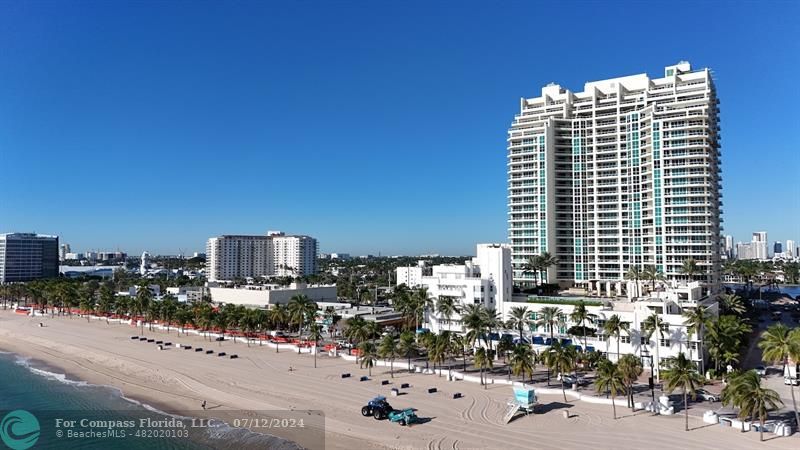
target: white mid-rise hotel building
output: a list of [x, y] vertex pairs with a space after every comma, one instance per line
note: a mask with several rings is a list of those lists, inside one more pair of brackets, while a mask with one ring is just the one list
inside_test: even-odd
[[316, 239], [308, 236], [286, 235], [280, 232], [271, 232], [262, 236], [238, 235], [226, 235], [210, 238], [207, 243], [206, 252], [206, 268], [208, 281], [228, 281], [237, 278], [281, 276], [302, 276], [316, 273], [317, 255], [318, 247]]
[[662, 78], [654, 78], [641, 74], [586, 83], [582, 92], [572, 92], [556, 84], [545, 86], [538, 98], [523, 98], [508, 135], [508, 208], [509, 240], [513, 249], [514, 280], [527, 285], [535, 281], [536, 274], [521, 270], [528, 258], [546, 251], [560, 260], [547, 272], [547, 281], [595, 288], [597, 284], [622, 280], [629, 267], [654, 265], [670, 279], [686, 278], [679, 271], [685, 259], [694, 258], [708, 283], [717, 284], [720, 274], [720, 234], [721, 198], [719, 105], [710, 69], [692, 70], [688, 62], [666, 67]]
[[[513, 289], [512, 283], [511, 248], [506, 244], [478, 244], [476, 256], [462, 265], [448, 264], [431, 266], [431, 276], [422, 276], [419, 284], [427, 289], [429, 297], [435, 302], [441, 297], [450, 297], [461, 312], [466, 305], [478, 304], [501, 313], [504, 311], [504, 304], [512, 301]], [[452, 317], [447, 318], [435, 311], [427, 310], [425, 320], [434, 333], [446, 330], [462, 333], [466, 331], [463, 326], [459, 312], [454, 313]], [[403, 268], [398, 268], [397, 285], [405, 282], [400, 275]]]

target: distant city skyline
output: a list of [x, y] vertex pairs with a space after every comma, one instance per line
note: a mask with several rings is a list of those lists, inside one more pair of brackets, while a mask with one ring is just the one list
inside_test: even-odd
[[[259, 234], [273, 228], [317, 237], [321, 253], [471, 255], [477, 242], [507, 242], [506, 169], [508, 120], [518, 111], [520, 98], [534, 96], [549, 81], [579, 91], [585, 82], [646, 71], [656, 76], [664, 65], [688, 59], [696, 68], [712, 67], [721, 103], [724, 230], [736, 242], [748, 242], [753, 231], [767, 230], [771, 241], [800, 240], [800, 182], [795, 174], [799, 165], [795, 79], [800, 61], [785, 56], [799, 53], [797, 2], [773, 3], [766, 9], [746, 4], [690, 3], [693, 14], [651, 3], [619, 8], [591, 2], [547, 4], [465, 2], [381, 4], [306, 2], [278, 3], [145, 3], [77, 1], [73, 2], [5, 2], [0, 9], [0, 51], [5, 55], [0, 86], [0, 164], [13, 170], [4, 171], [0, 209], [0, 232], [35, 232], [58, 235], [76, 251], [97, 250], [170, 254], [202, 252], [208, 237], [223, 234]], [[630, 39], [653, 34], [647, 15], [681, 26], [667, 38]], [[608, 42], [625, 42], [625, 52], [577, 51], [602, 34]], [[538, 17], [537, 32], [519, 24], [520, 17]], [[577, 27], [569, 11], [592, 17]], [[769, 118], [769, 133], [755, 126]], [[560, 38], [541, 46], [542, 35]], [[609, 29], [608, 23], [625, 23], [625, 28]]]

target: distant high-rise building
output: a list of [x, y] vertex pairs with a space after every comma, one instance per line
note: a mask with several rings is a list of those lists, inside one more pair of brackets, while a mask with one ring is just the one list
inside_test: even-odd
[[773, 254], [775, 254], [782, 253], [783, 251], [782, 245], [780, 241], [776, 241], [773, 246]]
[[66, 259], [66, 255], [67, 253], [71, 253], [71, 249], [69, 244], [64, 244], [59, 247], [59, 261], [63, 261]]
[[723, 248], [725, 256], [729, 259], [735, 258], [735, 251], [733, 243], [733, 237], [730, 235], [726, 235], [724, 238]]
[[206, 264], [208, 281], [232, 280], [236, 278], [271, 276], [301, 276], [317, 273], [316, 261], [318, 249], [317, 239], [307, 236], [288, 236], [277, 231], [264, 236], [226, 235], [210, 238], [207, 243], [206, 252]]
[[149, 263], [150, 255], [146, 250], [145, 252], [143, 252], [141, 256], [140, 271], [140, 275], [144, 276], [145, 275], [147, 274], [147, 271], [149, 267]]
[[739, 241], [736, 245], [736, 253], [737, 259], [743, 260], [756, 259], [754, 255], [755, 253], [753, 250], [754, 246], [752, 242], [744, 243]]
[[664, 77], [654, 78], [641, 74], [586, 83], [582, 92], [573, 92], [553, 83], [542, 88], [540, 97], [520, 99], [520, 109], [508, 132], [508, 237], [513, 249], [514, 281], [534, 285], [538, 272], [523, 269], [529, 259], [548, 251], [559, 263], [549, 268], [545, 281], [590, 286], [597, 282], [622, 281], [629, 268], [653, 265], [671, 279], [686, 278], [680, 272], [684, 260], [694, 258], [708, 282], [718, 282], [720, 269], [721, 170], [717, 96], [710, 69], [693, 70], [687, 61], [664, 68]]
[[791, 240], [787, 240], [786, 243], [786, 248], [785, 250], [788, 256], [793, 257], [795, 256], [795, 241]]
[[752, 235], [752, 243], [754, 247], [754, 259], [766, 259], [769, 257], [768, 252], [768, 247], [767, 232], [754, 232]]
[[53, 236], [30, 233], [9, 233], [0, 235], [0, 284], [12, 282], [22, 282], [36, 279], [57, 277], [59, 272], [59, 249], [58, 236]]

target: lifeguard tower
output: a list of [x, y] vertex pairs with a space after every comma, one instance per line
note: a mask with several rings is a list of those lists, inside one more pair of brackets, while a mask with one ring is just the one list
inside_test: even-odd
[[513, 386], [514, 397], [508, 401], [507, 405], [508, 405], [504, 418], [504, 423], [507, 424], [519, 413], [523, 411], [526, 415], [534, 412], [534, 408], [537, 403], [536, 395], [534, 389], [530, 387], [520, 386]]

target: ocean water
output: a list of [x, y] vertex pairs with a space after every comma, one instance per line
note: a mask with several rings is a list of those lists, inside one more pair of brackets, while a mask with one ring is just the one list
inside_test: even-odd
[[[246, 449], [250, 448], [296, 450], [301, 447], [279, 438], [232, 427], [226, 421], [192, 419], [188, 414], [178, 413], [170, 415], [126, 397], [114, 387], [91, 385], [82, 381], [70, 379], [57, 371], [38, 363], [11, 353], [0, 353], [0, 439], [11, 448], [6, 439], [20, 439], [13, 444], [19, 449], [154, 449], [158, 450], [201, 449]], [[26, 428], [31, 415], [35, 417], [39, 431], [34, 445], [28, 448], [21, 439], [30, 430]], [[7, 427], [10, 423], [21, 424], [12, 431]], [[24, 410], [20, 415], [14, 411]]]

